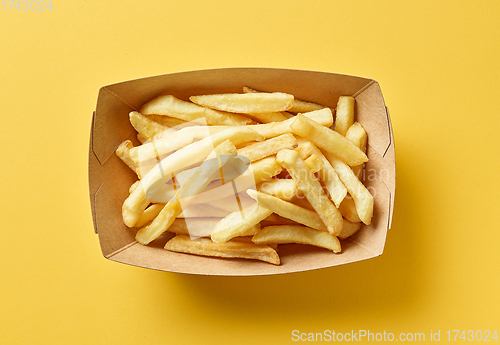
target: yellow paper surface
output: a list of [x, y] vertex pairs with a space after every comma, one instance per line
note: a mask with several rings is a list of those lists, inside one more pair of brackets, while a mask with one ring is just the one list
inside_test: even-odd
[[[52, 10], [39, 11], [21, 1], [0, 3], [0, 87], [2, 156], [0, 209], [4, 228], [0, 249], [0, 331], [2, 344], [214, 344], [297, 343], [296, 338], [309, 339], [309, 333], [353, 332], [424, 333], [427, 341], [440, 330], [441, 342], [447, 342], [447, 330], [492, 332], [500, 329], [497, 319], [500, 297], [497, 210], [500, 166], [496, 144], [500, 127], [497, 102], [500, 46], [499, 5], [492, 1], [423, 1], [411, 3], [396, 1], [263, 1], [243, 2], [211, 1], [121, 2], [81, 0], [52, 3]], [[379, 82], [391, 115], [396, 145], [397, 181], [394, 219], [382, 257], [317, 271], [265, 277], [240, 278], [191, 276], [140, 269], [103, 259], [93, 227], [88, 194], [88, 147], [92, 113], [100, 86], [159, 74], [218, 67], [278, 67], [332, 72], [371, 78]]]

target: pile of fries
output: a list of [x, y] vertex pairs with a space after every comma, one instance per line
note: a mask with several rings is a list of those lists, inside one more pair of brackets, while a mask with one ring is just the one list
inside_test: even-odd
[[336, 109], [296, 99], [293, 95], [278, 92], [266, 93], [244, 87], [242, 93], [191, 96], [189, 101], [183, 101], [171, 95], [160, 96], [144, 104], [139, 112], [130, 112], [130, 122], [137, 131], [137, 137], [141, 145], [135, 146], [128, 140], [122, 143], [116, 151], [117, 156], [137, 174], [138, 180], [131, 187], [122, 208], [123, 221], [129, 227], [137, 227], [136, 241], [146, 246], [165, 232], [175, 233], [163, 247], [170, 251], [208, 256], [255, 259], [279, 265], [278, 245], [292, 243], [312, 245], [337, 253], [341, 252], [340, 240], [355, 234], [363, 224], [370, 224], [373, 214], [374, 198], [360, 180], [365, 162], [367, 137], [365, 130], [354, 118], [355, 99], [348, 96], [340, 96]]

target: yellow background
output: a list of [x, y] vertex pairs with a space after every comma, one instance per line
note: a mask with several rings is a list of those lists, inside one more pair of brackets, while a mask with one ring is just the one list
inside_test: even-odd
[[[41, 12], [0, 9], [1, 204], [2, 236], [0, 243], [0, 344], [292, 344], [292, 331], [308, 332], [367, 330], [374, 332], [426, 332], [441, 330], [441, 342], [449, 329], [500, 330], [499, 225], [499, 157], [500, 5], [495, 1], [187, 1], [53, 1], [53, 11]], [[379, 82], [391, 114], [396, 143], [397, 179], [395, 214], [383, 256], [340, 267], [289, 275], [250, 278], [187, 276], [132, 267], [104, 259], [93, 231], [87, 183], [87, 152], [92, 113], [100, 86], [142, 77], [196, 69], [249, 66], [292, 68], [340, 73], [372, 78]]]

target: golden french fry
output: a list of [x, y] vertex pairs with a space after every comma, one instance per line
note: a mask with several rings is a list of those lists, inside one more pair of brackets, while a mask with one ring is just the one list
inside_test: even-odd
[[343, 227], [342, 232], [337, 236], [341, 239], [345, 239], [355, 234], [361, 227], [361, 223], [359, 222], [355, 223], [347, 221], [349, 220], [344, 219], [343, 222]]
[[351, 127], [354, 122], [354, 116], [355, 98], [348, 96], [340, 96], [338, 102], [336, 112], [335, 131], [344, 136], [346, 135], [347, 130]]
[[[278, 136], [284, 134], [293, 132], [291, 125], [294, 121], [296, 117], [295, 116], [284, 121], [265, 124], [250, 125], [249, 127], [257, 132], [266, 138], [266, 139]], [[323, 126], [330, 127], [333, 123], [333, 116], [332, 112], [328, 107], [323, 109], [314, 111], [302, 114], [307, 117], [318, 123]]]
[[330, 162], [346, 187], [350, 195], [353, 197], [357, 212], [359, 217], [362, 222], [368, 225], [370, 224], [373, 213], [374, 201], [373, 197], [367, 189], [354, 174], [351, 168], [340, 159], [333, 154], [325, 151], [324, 153], [326, 157]]
[[317, 230], [322, 230], [326, 231], [327, 229], [325, 225], [317, 213], [311, 210], [303, 208], [292, 203], [285, 201], [273, 196], [250, 189], [247, 192], [249, 196], [256, 200], [259, 204], [261, 206], [270, 210], [274, 213], [278, 215]]
[[354, 199], [349, 195], [347, 195], [345, 199], [342, 202], [339, 207], [339, 209], [344, 218], [351, 222], [356, 223], [361, 222], [361, 221], [358, 215], [354, 201]]
[[253, 204], [241, 210], [239, 210], [230, 214], [219, 222], [215, 227], [211, 237], [214, 242], [220, 243], [224, 243], [237, 236], [245, 236], [249, 235], [248, 230], [273, 213], [271, 211], [256, 204]]
[[320, 170], [319, 173], [320, 180], [322, 181], [328, 191], [330, 199], [333, 201], [336, 207], [339, 207], [342, 201], [345, 197], [347, 193], [347, 190], [330, 163], [319, 149], [312, 143], [304, 139], [300, 138], [299, 143], [297, 150], [301, 155], [302, 159], [313, 154], [314, 154], [321, 158], [323, 162], [323, 165]]
[[141, 178], [141, 174], [140, 169], [137, 163], [131, 158], [130, 151], [134, 148], [132, 142], [129, 140], [125, 140], [125, 141], [121, 143], [118, 147], [116, 151], [116, 155], [132, 170], [136, 173], [139, 178]]
[[288, 172], [296, 182], [298, 187], [304, 194], [325, 225], [330, 233], [335, 236], [341, 232], [342, 228], [342, 217], [339, 211], [326, 195], [320, 183], [307, 167], [304, 163], [297, 151], [285, 149], [277, 153], [277, 160]]
[[194, 103], [209, 108], [227, 112], [253, 114], [260, 113], [280, 112], [288, 110], [293, 104], [294, 99], [292, 95], [277, 92], [275, 93], [254, 93], [242, 94], [234, 93], [192, 96], [189, 99]]
[[[362, 152], [366, 153], [367, 139], [367, 135], [362, 125], [356, 122], [347, 130], [345, 137], [355, 144]], [[362, 164], [352, 167], [354, 174], [361, 180], [362, 178], [363, 164]]]
[[137, 227], [143, 227], [145, 226], [156, 218], [161, 211], [165, 206], [165, 204], [163, 203], [160, 203], [156, 204], [152, 204], [148, 207], [146, 208], [141, 216], [135, 225]]
[[143, 115], [136, 111], [132, 111], [129, 115], [130, 122], [136, 131], [143, 136], [148, 139], [152, 139], [156, 135], [168, 129], [169, 127], [164, 126]]
[[289, 201], [293, 199], [296, 195], [298, 190], [295, 180], [291, 179], [278, 179], [274, 178], [262, 182], [256, 185], [257, 191], [261, 192], [280, 198], [280, 199]]
[[261, 159], [268, 156], [274, 155], [282, 149], [288, 148], [291, 149], [297, 147], [297, 140], [292, 134], [288, 133], [269, 139], [259, 142], [253, 144], [240, 149], [238, 149], [238, 155], [247, 157], [251, 162]]
[[252, 120], [242, 115], [222, 112], [197, 105], [193, 103], [181, 100], [171, 95], [163, 95], [165, 96], [160, 96], [148, 102], [141, 107], [140, 112], [145, 115], [164, 115], [180, 119], [186, 121], [192, 121], [203, 117], [208, 125], [227, 125], [234, 126], [252, 124]]
[[290, 117], [283, 114], [285, 112], [270, 112], [268, 113], [244, 114], [248, 117], [259, 123], [263, 123], [280, 122], [285, 120], [289, 118]]
[[179, 201], [174, 199], [166, 204], [161, 210], [154, 220], [148, 225], [141, 228], [139, 230], [136, 234], [135, 239], [141, 244], [146, 245], [155, 239], [159, 237], [162, 233], [166, 231], [176, 218], [182, 209]]
[[236, 149], [230, 140], [228, 139], [217, 146], [193, 175], [193, 178], [180, 187], [175, 197], [170, 200], [163, 208], [155, 219], [148, 225], [140, 229], [136, 235], [136, 240], [141, 244], [146, 245], [155, 239], [168, 229], [168, 228], [181, 213], [183, 208], [187, 208], [191, 199], [209, 183], [212, 176], [222, 166], [236, 156]]
[[337, 253], [341, 252], [341, 246], [338, 238], [325, 231], [319, 231], [305, 226], [295, 225], [280, 225], [276, 226], [269, 226], [264, 228], [255, 235], [252, 239], [253, 242], [259, 244], [275, 243], [279, 244], [294, 243], [311, 245], [327, 249]]
[[[316, 103], [308, 102], [294, 98], [293, 106], [287, 111], [289, 111], [295, 113], [300, 113], [318, 110], [325, 108], [327, 106], [321, 105]], [[260, 91], [244, 86], [243, 88], [243, 92], [246, 93], [259, 93]]]
[[298, 113], [291, 125], [294, 133], [309, 140], [322, 149], [332, 153], [336, 155], [346, 163], [351, 166], [359, 165], [369, 160], [367, 156], [357, 147], [350, 141], [338, 133], [322, 126], [314, 121]]
[[304, 160], [305, 164], [312, 173], [314, 174], [318, 172], [322, 169], [324, 165], [323, 161], [318, 155], [314, 154], [313, 154]]
[[254, 259], [278, 265], [280, 264], [280, 260], [276, 251], [272, 248], [266, 245], [257, 245], [253, 243], [238, 241], [232, 241], [224, 243], [215, 243], [207, 238], [200, 238], [192, 239], [188, 236], [182, 235], [177, 235], [166, 243], [165, 249], [176, 252], [207, 256], [230, 258], [235, 258]]
[[139, 146], [130, 149], [130, 157], [140, 168], [141, 174], [144, 175], [148, 173], [150, 169], [169, 154], [184, 147], [198, 139], [202, 139], [216, 133], [231, 127], [219, 126], [190, 126], [179, 130], [171, 129], [165, 131], [154, 137], [151, 141]]

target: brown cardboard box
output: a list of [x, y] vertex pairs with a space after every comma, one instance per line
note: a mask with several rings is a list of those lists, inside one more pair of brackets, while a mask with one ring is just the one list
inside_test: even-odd
[[[287, 273], [329, 267], [372, 258], [382, 254], [388, 229], [391, 225], [395, 191], [395, 156], [393, 135], [389, 114], [384, 102], [379, 85], [374, 80], [337, 74], [297, 70], [262, 68], [227, 68], [176, 73], [130, 81], [107, 86], [100, 89], [92, 124], [89, 153], [89, 190], [95, 231], [98, 235], [103, 255], [108, 259], [137, 266], [167, 271], [197, 274], [243, 276]], [[134, 241], [137, 229], [129, 229], [123, 223], [121, 216], [121, 207], [136, 176], [114, 153], [120, 143], [129, 138], [137, 146], [136, 133], [128, 121], [129, 112], [140, 108], [143, 103], [161, 94], [168, 93], [185, 100], [191, 95], [230, 92], [241, 92], [243, 86], [269, 92], [278, 91], [293, 94], [296, 98], [326, 105], [335, 108], [339, 95], [350, 95], [356, 97], [356, 120], [362, 124], [368, 134], [368, 162], [365, 169], [365, 184], [374, 196], [375, 204], [373, 221], [347, 240], [342, 241], [342, 253], [335, 254], [326, 250], [300, 245], [280, 245], [281, 266], [250, 260], [209, 258], [192, 255], [175, 253], [162, 249], [167, 240], [164, 235], [146, 247]]]

